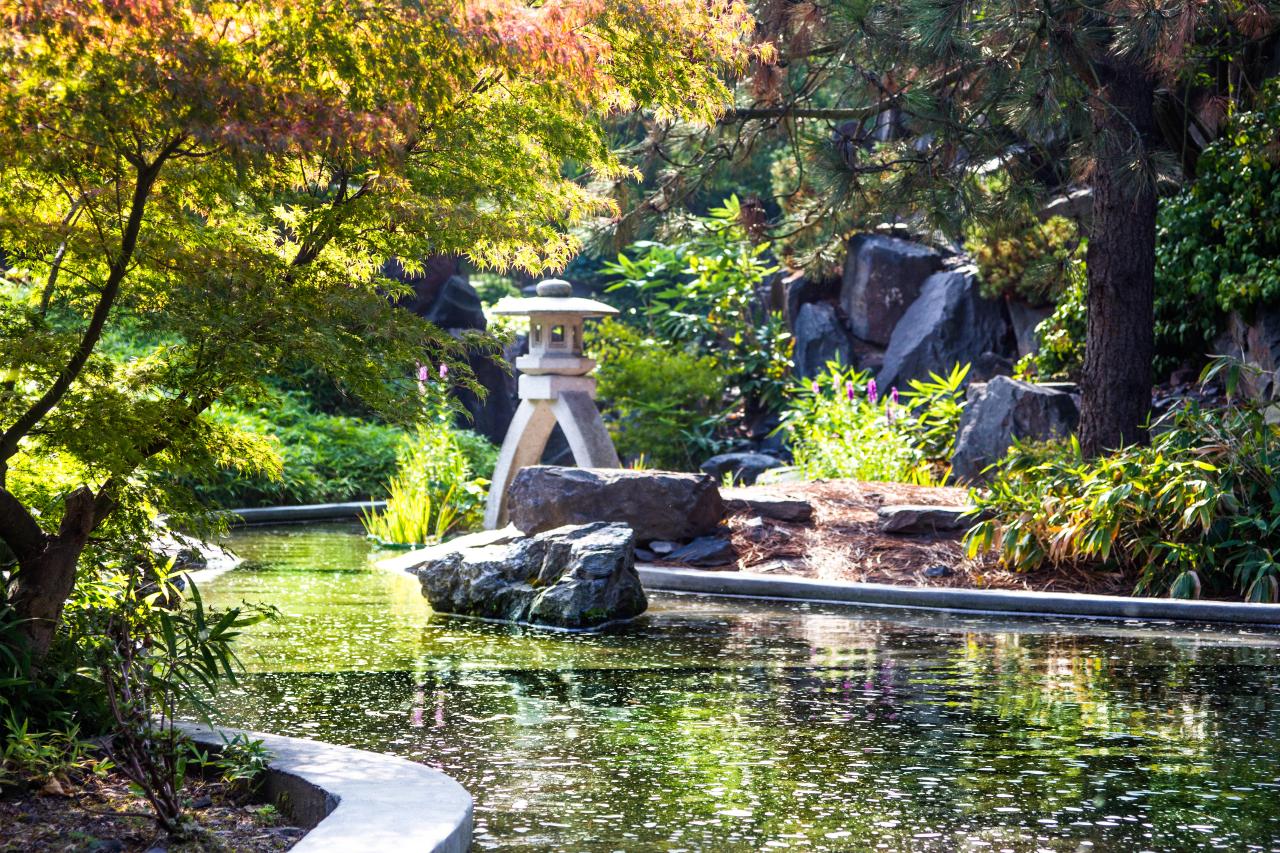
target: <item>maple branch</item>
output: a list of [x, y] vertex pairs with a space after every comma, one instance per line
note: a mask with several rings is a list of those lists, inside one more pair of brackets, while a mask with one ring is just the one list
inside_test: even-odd
[[146, 203], [163, 164], [182, 142], [180, 137], [170, 142], [150, 164], [139, 166], [129, 213], [120, 241], [120, 252], [110, 265], [108, 277], [81, 340], [53, 383], [0, 437], [0, 476], [7, 467], [7, 461], [17, 453], [19, 443], [62, 399], [85, 367], [104, 331], [106, 322], [130, 267], [142, 226]]

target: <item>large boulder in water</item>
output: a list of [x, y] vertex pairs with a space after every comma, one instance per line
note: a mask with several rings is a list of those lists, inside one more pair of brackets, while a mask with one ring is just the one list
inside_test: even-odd
[[969, 386], [967, 406], [962, 417], [952, 461], [953, 474], [960, 482], [976, 482], [982, 480], [984, 469], [1002, 458], [1015, 439], [1043, 441], [1067, 436], [1075, 430], [1079, 421], [1079, 410], [1074, 396], [1064, 390], [999, 376], [986, 383], [974, 383]]
[[531, 466], [518, 472], [508, 490], [509, 520], [523, 533], [532, 534], [565, 526], [603, 521], [627, 524], [640, 541], [661, 540], [682, 541], [715, 532], [725, 514], [725, 508], [715, 481], [707, 475], [621, 469], [591, 469], [550, 466]]
[[1001, 354], [1009, 349], [1010, 330], [1000, 301], [987, 299], [980, 295], [974, 270], [970, 268], [936, 273], [926, 280], [917, 299], [906, 312], [894, 330], [876, 381], [882, 389], [906, 385], [910, 379], [927, 379], [931, 372], [945, 375], [956, 364], [975, 364], [987, 353]]
[[938, 252], [926, 246], [898, 238], [873, 234], [862, 234], [850, 239], [841, 288], [840, 301], [854, 335], [863, 340], [884, 346], [889, 343], [892, 332], [909, 307], [916, 299], [925, 280], [942, 266], [942, 258]]
[[530, 537], [514, 535], [492, 539], [489, 544], [441, 553], [433, 548], [433, 557], [416, 569], [424, 593], [434, 611], [563, 628], [582, 629], [636, 616], [647, 610], [647, 599], [635, 568], [634, 533], [623, 524], [599, 523], [581, 526], [566, 526]]

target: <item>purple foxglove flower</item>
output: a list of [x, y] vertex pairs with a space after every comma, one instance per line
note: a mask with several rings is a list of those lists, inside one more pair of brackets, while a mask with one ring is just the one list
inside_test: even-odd
[[425, 394], [426, 390], [426, 382], [429, 377], [429, 370], [427, 366], [419, 363], [417, 366], [417, 371], [416, 373], [418, 389], [420, 394]]
[[854, 383], [848, 380], [845, 384], [845, 393], [848, 401], [853, 402], [856, 398], [856, 391]]
[[869, 381], [867, 388], [867, 393], [868, 401], [873, 405], [877, 403], [878, 397], [878, 393], [876, 381], [873, 379]]
[[890, 397], [891, 401], [895, 404], [899, 404], [899, 395], [898, 390], [896, 386], [892, 386], [890, 392]]

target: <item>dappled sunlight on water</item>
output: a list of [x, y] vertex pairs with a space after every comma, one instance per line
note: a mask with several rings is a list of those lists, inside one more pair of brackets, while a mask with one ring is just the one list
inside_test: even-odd
[[646, 617], [598, 635], [565, 635], [431, 615], [414, 579], [371, 568], [366, 541], [347, 527], [237, 532], [233, 546], [252, 562], [205, 585], [206, 597], [221, 605], [243, 600], [272, 602], [286, 614], [281, 623], [253, 627], [240, 644], [250, 676], [220, 703], [223, 722], [395, 753], [441, 768], [462, 782], [476, 798], [476, 847], [481, 849], [670, 851], [675, 850], [1280, 850], [1280, 636], [1214, 631], [1160, 633], [1129, 625], [969, 618], [657, 595]]

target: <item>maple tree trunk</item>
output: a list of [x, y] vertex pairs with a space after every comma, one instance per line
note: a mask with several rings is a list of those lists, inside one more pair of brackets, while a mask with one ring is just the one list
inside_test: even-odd
[[1093, 196], [1092, 219], [1087, 256], [1088, 277], [1086, 346], [1082, 381], [1081, 446], [1090, 457], [1146, 438], [1145, 425], [1150, 411], [1154, 346], [1154, 288], [1156, 197], [1154, 182], [1134, 163], [1144, 161], [1155, 137], [1154, 86], [1144, 70], [1118, 63], [1105, 69], [1104, 103], [1094, 105], [1094, 127], [1097, 134], [1096, 155], [1092, 184]]
[[110, 509], [108, 502], [82, 487], [66, 497], [63, 519], [57, 534], [43, 533], [33, 521], [7, 491], [0, 491], [0, 518], [0, 534], [18, 558], [15, 589], [9, 602], [18, 620], [30, 654], [36, 660], [43, 658], [48, 651], [58, 628], [64, 606], [75, 585], [77, 564], [93, 530]]

